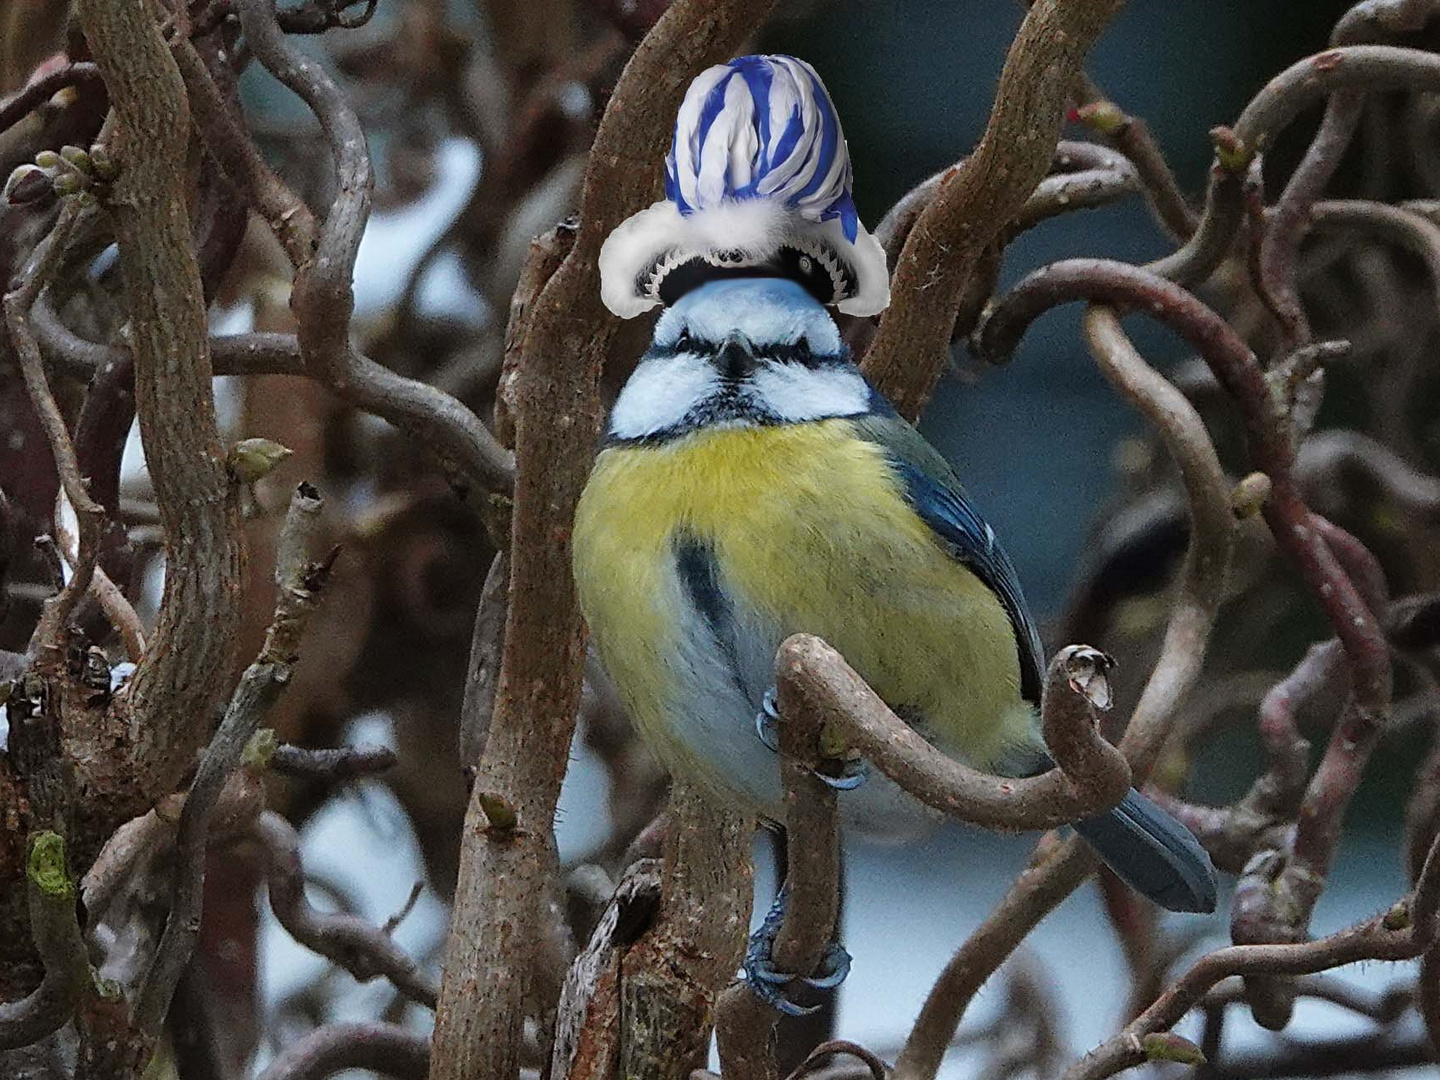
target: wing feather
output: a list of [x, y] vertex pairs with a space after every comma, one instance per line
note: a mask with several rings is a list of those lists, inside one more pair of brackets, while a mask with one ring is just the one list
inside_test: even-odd
[[903, 487], [907, 501], [954, 559], [962, 563], [997, 595], [1009, 616], [1015, 634], [1021, 670], [1022, 695], [1038, 705], [1043, 684], [1043, 646], [1025, 600], [1016, 569], [991, 528], [970, 503], [949, 464], [909, 424], [892, 412], [875, 414], [853, 420], [858, 435], [884, 448]]

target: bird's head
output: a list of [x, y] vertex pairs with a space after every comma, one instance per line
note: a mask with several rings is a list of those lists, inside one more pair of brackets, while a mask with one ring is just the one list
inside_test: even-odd
[[774, 278], [734, 278], [712, 281], [686, 294], [658, 320], [652, 345], [624, 387], [612, 412], [608, 437], [613, 441], [663, 441], [704, 428], [779, 425], [866, 414], [877, 408], [877, 396], [852, 362], [834, 321], [819, 302], [796, 281]]

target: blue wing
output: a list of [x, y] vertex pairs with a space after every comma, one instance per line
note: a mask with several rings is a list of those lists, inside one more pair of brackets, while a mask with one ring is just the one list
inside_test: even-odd
[[992, 530], [970, 504], [948, 464], [913, 428], [897, 415], [880, 413], [855, 420], [856, 433], [883, 447], [904, 486], [906, 499], [954, 558], [976, 574], [1000, 599], [1014, 628], [1020, 665], [1022, 696], [1038, 705], [1043, 685], [1043, 648], [1023, 595], [1017, 571]]
[[[852, 420], [857, 435], [883, 447], [904, 487], [906, 499], [950, 553], [992, 589], [1008, 613], [1017, 641], [1024, 698], [1039, 704], [1043, 682], [1043, 652], [1033, 620], [1029, 614], [1014, 565], [998, 543], [993, 532], [967, 500], [949, 464], [915, 431], [877, 397], [875, 413]], [[1141, 894], [1172, 911], [1209, 912], [1216, 906], [1216, 885], [1209, 857], [1184, 826], [1132, 789], [1117, 808], [1075, 824], [1078, 832], [1113, 870]], [[1018, 775], [1032, 775], [1052, 766], [1047, 756], [1040, 755], [1016, 764]]]

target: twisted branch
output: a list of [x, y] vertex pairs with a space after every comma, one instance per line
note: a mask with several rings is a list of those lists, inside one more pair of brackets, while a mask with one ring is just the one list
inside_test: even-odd
[[1232, 976], [1309, 975], [1351, 963], [1368, 960], [1401, 961], [1421, 956], [1435, 942], [1438, 930], [1435, 913], [1440, 905], [1440, 843], [1433, 847], [1414, 890], [1389, 911], [1341, 931], [1313, 941], [1290, 944], [1236, 945], [1214, 951], [1200, 960], [1150, 1006], [1123, 1029], [1062, 1074], [1061, 1080], [1099, 1080], [1152, 1059], [1153, 1044], [1147, 1039], [1174, 1026], [1218, 982]]
[[395, 1024], [372, 1022], [368, 1023], [334, 1023], [315, 1029], [283, 1049], [260, 1076], [258, 1080], [322, 1080], [345, 1069], [367, 1069], [398, 1080], [424, 1080], [430, 1056], [429, 1041], [424, 1035]]
[[118, 119], [111, 155], [122, 167], [108, 203], [115, 224], [135, 369], [136, 406], [148, 469], [165, 533], [166, 581], [154, 632], [127, 688], [139, 790], [152, 802], [172, 790], [204, 737], [200, 718], [209, 716], [221, 689], [215, 674], [230, 668], [239, 632], [240, 560], [237, 492], [226, 471], [215, 418], [203, 290], [193, 248], [187, 206], [188, 105], [184, 87], [156, 20], [147, 6], [81, 0], [77, 10]]
[[892, 300], [862, 367], [871, 380], [904, 417], [915, 420], [928, 400], [945, 363], [956, 309], [982, 255], [1020, 209], [1050, 167], [1071, 89], [1090, 47], [1123, 4], [1123, 0], [1037, 0], [1027, 13], [1008, 54], [986, 131], [963, 167], [952, 170], [909, 234], [892, 276]]
[[[1121, 744], [1137, 784], [1149, 775], [1172, 722], [1200, 675], [1211, 630], [1219, 610], [1232, 547], [1234, 524], [1228, 488], [1206, 428], [1192, 405], [1141, 359], [1111, 313], [1094, 308], [1086, 317], [1087, 340], [1103, 372], [1145, 413], [1180, 466], [1189, 502], [1191, 537], [1160, 655], [1133, 712]], [[949, 961], [932, 988], [895, 1065], [895, 1080], [932, 1080], [970, 1002], [982, 986], [1037, 924], [1085, 880], [1099, 862], [1084, 844], [1073, 837], [1058, 846], [1042, 840], [1040, 857], [1020, 875], [1004, 898]]]
[[263, 846], [267, 858], [269, 899], [278, 922], [297, 942], [336, 963], [362, 982], [384, 975], [406, 997], [433, 1009], [438, 990], [413, 958], [404, 952], [383, 929], [345, 912], [318, 912], [304, 896], [305, 882], [298, 835], [291, 824], [274, 811], [265, 811], [255, 819], [250, 835]]
[[77, 922], [75, 890], [66, 866], [64, 841], [57, 833], [45, 831], [32, 834], [28, 840], [27, 887], [31, 932], [44, 969], [43, 981], [20, 1001], [0, 1003], [0, 1052], [29, 1045], [49, 1035], [69, 1021], [91, 977], [87, 950]]

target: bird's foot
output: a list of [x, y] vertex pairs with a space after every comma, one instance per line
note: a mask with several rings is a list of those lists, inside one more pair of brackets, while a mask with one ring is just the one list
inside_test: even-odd
[[779, 753], [778, 719], [778, 692], [776, 687], [772, 686], [764, 693], [761, 710], [755, 715], [755, 729], [757, 737], [768, 750]]
[[[832, 788], [841, 791], [853, 790], [865, 782], [870, 771], [863, 759], [855, 757], [827, 759], [813, 771], [816, 776]], [[760, 708], [755, 717], [755, 730], [757, 738], [772, 752], [779, 753], [779, 732], [778, 689], [772, 685], [764, 694]]]
[[869, 776], [869, 767], [861, 757], [826, 759], [814, 770], [814, 774], [826, 784], [839, 791], [848, 791], [860, 787]]
[[820, 1006], [805, 1006], [791, 1000], [786, 994], [786, 987], [793, 983], [819, 991], [833, 990], [844, 981], [850, 971], [851, 957], [839, 943], [831, 943], [811, 976], [800, 976], [777, 969], [773, 957], [774, 942], [784, 919], [788, 894], [787, 887], [782, 887], [775, 901], [759, 929], [751, 936], [744, 962], [744, 974], [754, 994], [764, 1003], [788, 1016], [802, 1016], [816, 1012]]

